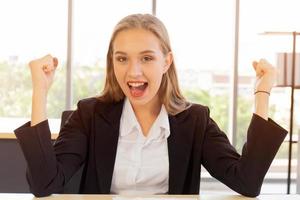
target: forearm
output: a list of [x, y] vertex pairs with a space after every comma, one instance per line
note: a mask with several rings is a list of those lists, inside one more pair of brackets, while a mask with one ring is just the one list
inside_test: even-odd
[[259, 92], [255, 94], [255, 104], [254, 113], [263, 118], [266, 120], [268, 120], [268, 116], [269, 102], [269, 94], [264, 93], [260, 92]]
[[63, 187], [65, 176], [61, 167], [57, 163], [56, 155], [53, 146], [51, 139], [51, 135], [49, 125], [47, 120], [46, 120], [31, 128], [29, 123], [27, 123], [15, 130], [14, 130], [25, 159], [27, 163], [27, 180], [29, 184], [30, 191], [36, 196], [40, 197], [42, 196], [46, 196], [53, 193], [59, 193]]
[[287, 133], [288, 132], [270, 119], [267, 121], [257, 115], [253, 115], [248, 129], [247, 140], [242, 151], [242, 156], [239, 156], [238, 154], [231, 145], [227, 145], [229, 142], [224, 133], [221, 133], [216, 124], [211, 123], [206, 126], [211, 128], [206, 132], [207, 136], [203, 144], [203, 164], [207, 170], [208, 169], [212, 176], [218, 179], [237, 192], [244, 195], [253, 197], [258, 195], [265, 175]]
[[30, 61], [29, 63], [30, 71], [31, 69], [32, 83], [33, 90], [32, 97], [32, 107], [31, 122], [31, 126], [33, 126], [47, 119], [46, 111], [47, 97], [47, 93], [53, 81], [54, 73], [56, 69], [58, 62], [57, 58], [53, 57], [49, 55], [44, 56], [44, 57]]
[[31, 122], [31, 126], [33, 126], [47, 119], [46, 105], [47, 103], [47, 92], [41, 89], [35, 88], [32, 93], [32, 107]]

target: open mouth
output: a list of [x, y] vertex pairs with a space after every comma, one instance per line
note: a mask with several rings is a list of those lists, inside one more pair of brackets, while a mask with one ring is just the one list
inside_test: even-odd
[[148, 85], [148, 83], [146, 82], [141, 82], [133, 81], [129, 81], [131, 82], [127, 82], [127, 86], [128, 85], [130, 90], [130, 94], [134, 97], [139, 97], [143, 96], [145, 92]]

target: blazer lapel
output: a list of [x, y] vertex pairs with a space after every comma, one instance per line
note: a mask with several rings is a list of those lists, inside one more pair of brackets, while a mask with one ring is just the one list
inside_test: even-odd
[[183, 120], [187, 115], [182, 113], [178, 118], [175, 116], [169, 116], [170, 125], [171, 133], [168, 139], [169, 164], [169, 194], [182, 194], [188, 168], [189, 161], [192, 144], [193, 138], [193, 132], [189, 126], [188, 120]]
[[94, 151], [95, 158], [97, 175], [100, 193], [110, 194], [111, 183], [114, 166], [118, 141], [119, 134], [120, 118], [122, 113], [123, 101], [113, 104], [108, 104], [102, 105], [104, 104], [99, 105], [96, 109], [95, 124], [95, 153]]

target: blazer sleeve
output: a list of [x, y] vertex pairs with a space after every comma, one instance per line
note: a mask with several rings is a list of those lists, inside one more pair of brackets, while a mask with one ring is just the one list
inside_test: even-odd
[[220, 130], [215, 122], [210, 118], [208, 113], [208, 118], [206, 130], [203, 143], [203, 165], [211, 175], [235, 191], [243, 195], [253, 197], [259, 195], [261, 187], [264, 177], [268, 170], [277, 152], [287, 133], [287, 131], [282, 128], [270, 119], [266, 120], [255, 114], [253, 114], [247, 133], [247, 141], [243, 147], [242, 153], [240, 156], [235, 149], [230, 143], [226, 135]]
[[87, 137], [86, 128], [84, 122], [87, 119], [82, 119], [85, 117], [82, 113], [84, 109], [82, 103], [78, 102], [78, 109], [74, 111], [64, 126], [60, 131], [59, 136], [53, 146], [51, 139], [51, 134], [48, 123], [48, 119], [36, 125], [31, 127], [29, 122], [18, 128], [14, 131], [24, 155], [25, 159], [27, 162], [27, 170], [26, 174], [30, 189], [30, 190], [35, 196], [40, 197], [49, 195], [53, 193], [62, 193], [64, 185], [79, 168], [86, 158], [87, 146]]

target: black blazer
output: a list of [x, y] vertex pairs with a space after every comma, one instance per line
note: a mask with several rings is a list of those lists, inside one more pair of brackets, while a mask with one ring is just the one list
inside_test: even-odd
[[[51, 143], [49, 126], [46, 120], [31, 128], [29, 122], [14, 131], [24, 153], [25, 158], [28, 164], [27, 177], [31, 192], [36, 196], [44, 196], [54, 193], [62, 193], [63, 187], [83, 163], [84, 167], [80, 188], [80, 193], [99, 194], [109, 194], [110, 190], [119, 134], [119, 128], [123, 105], [123, 101], [117, 103], [105, 104], [94, 98], [79, 101], [77, 110], [72, 114], [62, 129], [54, 145]], [[168, 139], [169, 163], [169, 194], [199, 194], [201, 163], [211, 175], [222, 182], [235, 191], [246, 196], [256, 196], [260, 193], [260, 189], [265, 175], [287, 132], [270, 119], [267, 121], [254, 114], [249, 126], [247, 140], [243, 148], [242, 155], [239, 155], [229, 142], [226, 136], [209, 116], [209, 108], [199, 105], [193, 104], [190, 108], [174, 116], [169, 115], [171, 133]]]

